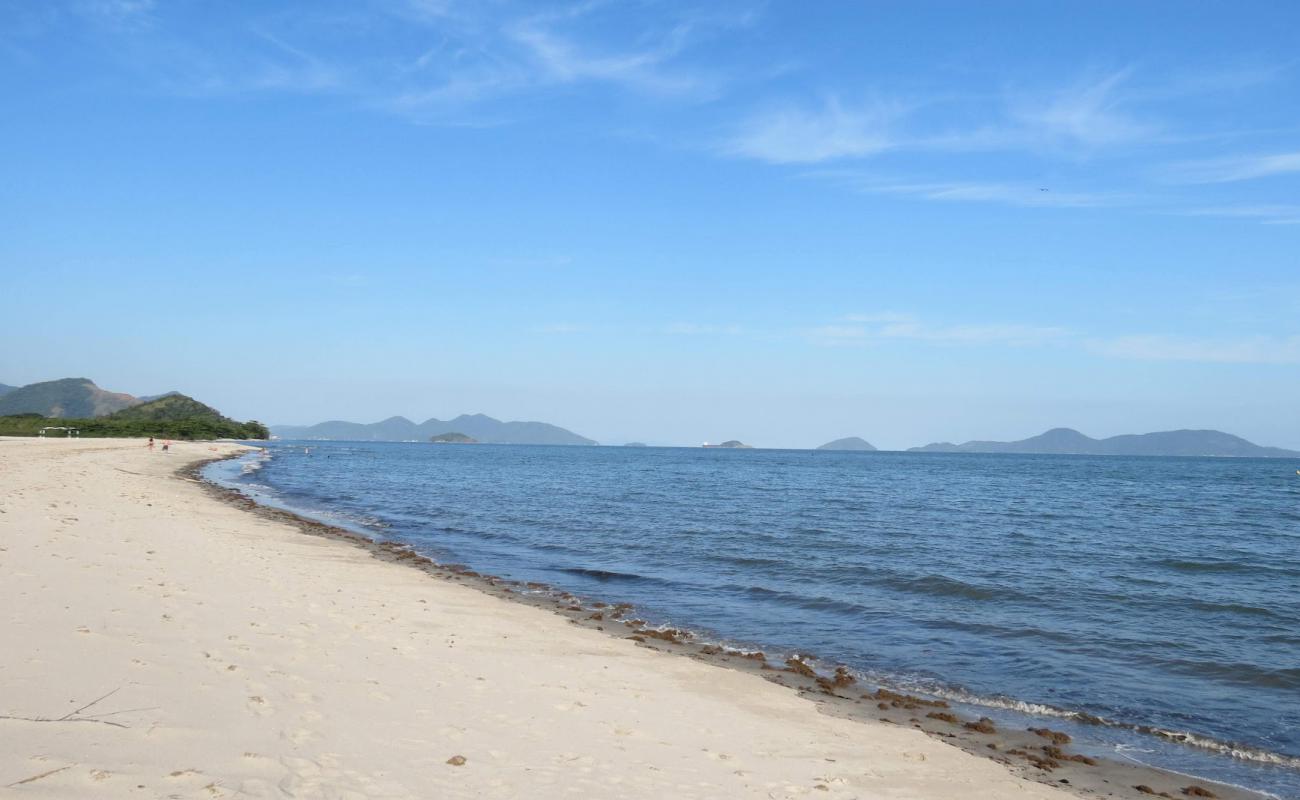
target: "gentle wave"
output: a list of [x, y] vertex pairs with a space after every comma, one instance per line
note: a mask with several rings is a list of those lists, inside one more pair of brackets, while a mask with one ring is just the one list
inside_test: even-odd
[[1271, 574], [1290, 576], [1300, 576], [1300, 569], [1296, 569], [1241, 561], [1166, 559], [1158, 559], [1153, 563], [1173, 571], [1187, 573], [1226, 573]]
[[932, 574], [918, 577], [885, 577], [877, 579], [880, 584], [902, 591], [939, 597], [950, 597], [981, 601], [999, 601], [1027, 599], [1026, 595], [1008, 587], [992, 587], [973, 584], [941, 575]]
[[639, 574], [591, 568], [577, 567], [556, 567], [555, 571], [567, 574], [580, 576], [602, 582], [641, 582], [668, 583], [668, 581]]
[[1277, 613], [1269, 609], [1251, 605], [1236, 603], [1228, 603], [1198, 600], [1193, 599], [1188, 603], [1193, 607], [1204, 611], [1267, 617], [1279, 617]]

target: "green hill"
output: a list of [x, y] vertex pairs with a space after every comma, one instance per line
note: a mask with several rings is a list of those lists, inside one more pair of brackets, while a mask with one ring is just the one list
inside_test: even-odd
[[31, 414], [0, 416], [0, 435], [38, 436], [39, 429], [52, 424], [78, 428], [82, 437], [150, 437], [188, 440], [225, 438], [244, 439], [268, 439], [267, 427], [255, 421], [243, 423], [227, 418], [211, 407], [184, 395], [170, 394], [156, 400], [137, 404], [105, 416], [90, 418], [57, 418]]
[[195, 417], [228, 420], [215, 409], [190, 397], [177, 393], [174, 393], [129, 407], [109, 415], [112, 420], [150, 420], [154, 421], [186, 419]]

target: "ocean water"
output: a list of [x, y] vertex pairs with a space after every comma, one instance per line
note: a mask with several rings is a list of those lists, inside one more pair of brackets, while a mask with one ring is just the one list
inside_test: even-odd
[[[406, 542], [430, 556], [503, 577], [544, 583], [595, 599], [632, 602], [643, 619], [690, 628], [717, 640], [844, 663], [874, 682], [952, 698], [1007, 724], [1047, 724], [1072, 732], [1083, 751], [1134, 760], [1300, 799], [1300, 475], [1288, 460], [824, 452], [818, 451], [277, 442], [269, 455], [209, 466], [209, 477], [270, 502], [375, 536]], [[1079, 712], [1105, 721], [1085, 725]]]

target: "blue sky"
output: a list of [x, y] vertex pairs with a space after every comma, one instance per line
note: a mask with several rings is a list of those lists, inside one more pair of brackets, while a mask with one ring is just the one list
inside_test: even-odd
[[1182, 427], [1218, 427], [1263, 443], [1300, 448], [1300, 104], [1299, 7], [1291, 3], [1082, 2], [604, 3], [558, 4], [416, 0], [282, 3], [112, 0], [36, 3], [0, 0], [0, 255], [4, 292], [0, 381], [16, 384], [76, 374], [133, 394], [182, 389], [237, 417], [284, 423], [482, 412], [509, 419], [546, 419], [606, 442], [692, 443], [734, 438], [765, 446], [808, 446], [854, 434], [891, 449], [933, 441], [1023, 437], [1063, 424], [1096, 436]]

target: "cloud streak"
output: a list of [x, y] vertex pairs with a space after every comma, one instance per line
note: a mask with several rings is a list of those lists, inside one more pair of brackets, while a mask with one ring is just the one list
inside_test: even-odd
[[1236, 339], [1199, 339], [1160, 335], [1134, 335], [1088, 341], [1088, 348], [1098, 354], [1119, 358], [1152, 361], [1180, 361], [1223, 364], [1259, 364], [1282, 365], [1300, 364], [1300, 336], [1277, 337], [1261, 336]]
[[1254, 220], [1267, 225], [1293, 225], [1300, 224], [1300, 205], [1276, 204], [1267, 204], [1259, 205], [1243, 204], [1238, 206], [1227, 206], [1198, 208], [1182, 212], [1184, 215]]
[[983, 346], [994, 345], [1018, 347], [1040, 346], [1064, 341], [1073, 336], [1069, 330], [1061, 327], [1014, 324], [977, 324], [937, 325], [909, 315], [890, 312], [886, 313], [848, 315], [838, 322], [812, 328], [804, 332], [806, 338], [816, 344], [827, 346], [862, 346], [893, 341], [911, 341], [947, 346]]
[[1124, 204], [1127, 200], [1123, 195], [1057, 190], [1047, 187], [1001, 183], [883, 183], [859, 178], [850, 182], [856, 190], [871, 193], [905, 195], [928, 200], [951, 202], [992, 203], [1023, 207], [1088, 208], [1109, 207]]
[[1087, 336], [1063, 326], [1043, 326], [1012, 323], [970, 324], [935, 324], [912, 315], [889, 313], [847, 315], [838, 321], [804, 330], [801, 335], [809, 342], [822, 347], [880, 347], [892, 342], [912, 342], [944, 347], [1067, 347], [1114, 359], [1188, 363], [1283, 365], [1300, 364], [1300, 335], [1262, 335], [1233, 338], [1194, 338], [1160, 334], [1141, 334], [1106, 337]]
[[1010, 139], [1020, 138], [1031, 142], [1035, 140], [1075, 147], [1094, 148], [1132, 143], [1149, 139], [1158, 132], [1153, 124], [1137, 120], [1123, 110], [1124, 103], [1119, 89], [1129, 78], [1131, 71], [1126, 69], [1059, 91], [1043, 101], [1032, 103], [1021, 100], [1013, 104], [1011, 117], [1018, 125], [1023, 136], [1011, 135]]
[[1172, 166], [1165, 171], [1165, 177], [1174, 183], [1204, 184], [1233, 183], [1290, 174], [1300, 173], [1300, 151], [1261, 155], [1254, 155], [1186, 162]]
[[874, 101], [854, 107], [845, 106], [838, 98], [830, 97], [815, 107], [788, 105], [753, 116], [742, 125], [742, 129], [722, 148], [729, 154], [779, 164], [807, 164], [845, 158], [875, 155], [897, 146], [891, 130], [905, 114], [905, 108], [899, 104], [885, 101]]
[[745, 119], [723, 149], [727, 154], [779, 164], [809, 164], [871, 157], [893, 150], [959, 152], [984, 151], [1063, 151], [1079, 154], [1104, 148], [1150, 142], [1160, 133], [1157, 125], [1137, 119], [1125, 111], [1127, 103], [1121, 89], [1131, 70], [1121, 70], [1048, 93], [1018, 93], [1009, 97], [993, 118], [959, 129], [935, 130], [919, 119], [918, 110], [973, 104], [971, 98], [958, 96], [918, 99], [878, 96], [857, 102], [846, 102], [834, 94], [817, 103], [788, 103]]

